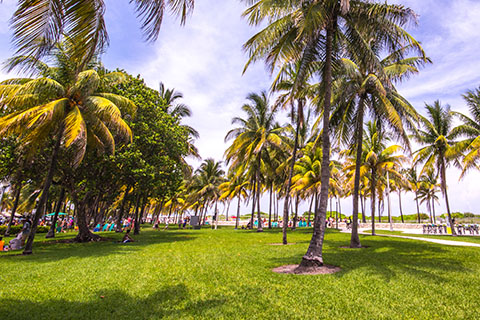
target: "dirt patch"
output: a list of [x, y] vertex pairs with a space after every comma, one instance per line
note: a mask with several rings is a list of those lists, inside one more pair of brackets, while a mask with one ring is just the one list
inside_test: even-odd
[[313, 267], [299, 267], [299, 265], [285, 265], [273, 269], [272, 271], [276, 273], [286, 274], [307, 275], [330, 274], [336, 273], [341, 271], [341, 267], [325, 265], [318, 267], [319, 266]]
[[[277, 246], [282, 246], [285, 244], [281, 243], [271, 243], [268, 245]], [[288, 243], [285, 245], [294, 245], [297, 243]]]
[[363, 246], [355, 248], [349, 247], [351, 246], [341, 246], [338, 248], [349, 249], [365, 249], [371, 247], [369, 246]]

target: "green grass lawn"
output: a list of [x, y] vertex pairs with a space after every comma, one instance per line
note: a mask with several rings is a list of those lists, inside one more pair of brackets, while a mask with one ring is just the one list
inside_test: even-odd
[[400, 231], [399, 231], [376, 230], [376, 234], [395, 235], [414, 237], [428, 238], [446, 240], [456, 241], [469, 242], [476, 243], [480, 243], [480, 236], [456, 236], [454, 237], [450, 235], [443, 235], [421, 234], [412, 234]]
[[[271, 269], [281, 265], [298, 263], [308, 247], [311, 229], [289, 232], [289, 239], [297, 244], [289, 246], [271, 246], [267, 244], [281, 241], [281, 231], [257, 232], [225, 228], [214, 231], [209, 229], [156, 231], [147, 228], [134, 238], [139, 242], [122, 245], [112, 240], [98, 243], [76, 244], [37, 242], [32, 256], [13, 256], [11, 252], [0, 254], [0, 319], [155, 319], [159, 318], [188, 319], [238, 318], [247, 319], [477, 319], [480, 315], [480, 252], [479, 248], [449, 247], [420, 241], [380, 237], [361, 236], [362, 243], [370, 248], [358, 250], [338, 248], [349, 243], [349, 235], [332, 230], [327, 232], [324, 258], [327, 264], [341, 266], [342, 272], [332, 275], [302, 276], [272, 273]], [[118, 240], [120, 235], [109, 233], [104, 235]]]

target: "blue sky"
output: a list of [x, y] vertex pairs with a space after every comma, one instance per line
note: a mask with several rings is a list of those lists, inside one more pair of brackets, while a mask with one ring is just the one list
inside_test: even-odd
[[[247, 56], [241, 51], [242, 44], [256, 32], [240, 17], [245, 5], [236, 0], [221, 1], [209, 0], [197, 0], [193, 15], [182, 28], [175, 18], [166, 16], [159, 39], [154, 43], [143, 43], [138, 22], [128, 1], [107, 0], [106, 22], [110, 38], [110, 46], [103, 56], [104, 64], [109, 68], [122, 68], [132, 74], [141, 74], [152, 88], [157, 88], [160, 81], [170, 88], [174, 87], [185, 95], [185, 102], [193, 109], [193, 117], [184, 121], [197, 129], [202, 137], [197, 142], [202, 158], [212, 157], [221, 161], [226, 146], [223, 140], [226, 133], [231, 127], [230, 122], [232, 117], [238, 115], [248, 93], [269, 89], [270, 79], [261, 62], [254, 65], [242, 77], [242, 72]], [[480, 1], [466, 0], [396, 0], [395, 2], [411, 7], [419, 16], [419, 25], [408, 29], [423, 45], [426, 52], [433, 59], [433, 64], [423, 68], [422, 73], [397, 87], [421, 113], [425, 102], [430, 103], [437, 99], [457, 110], [466, 113], [467, 109], [461, 97], [463, 93], [480, 85], [480, 42], [477, 35], [480, 28]], [[459, 172], [450, 168], [448, 175], [449, 190], [453, 211], [468, 211], [480, 214], [480, 208], [476, 201], [480, 195], [479, 181], [480, 173], [472, 172], [462, 181], [458, 182]], [[17, 2], [12, 0], [4, 0], [0, 7], [0, 62], [12, 55], [8, 23]], [[415, 213], [413, 197], [405, 194], [404, 212]], [[351, 212], [351, 199], [342, 201], [343, 211]], [[394, 195], [392, 210], [397, 215], [397, 199]], [[13, 77], [0, 70], [0, 79]], [[440, 204], [443, 212], [443, 202], [441, 198]]]

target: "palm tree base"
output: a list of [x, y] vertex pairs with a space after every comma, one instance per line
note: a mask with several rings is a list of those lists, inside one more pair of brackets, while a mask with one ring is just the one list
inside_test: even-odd
[[320, 267], [324, 265], [322, 257], [316, 257], [314, 256], [310, 257], [306, 257], [304, 256], [300, 264], [297, 268], [299, 271], [303, 268], [311, 268]]
[[73, 240], [75, 242], [81, 243], [88, 242], [100, 241], [102, 238], [98, 235], [92, 233], [88, 233], [84, 234], [79, 233]]

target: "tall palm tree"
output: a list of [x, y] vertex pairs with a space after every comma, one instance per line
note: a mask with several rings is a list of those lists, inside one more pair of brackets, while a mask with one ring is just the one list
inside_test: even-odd
[[[411, 38], [401, 27], [415, 18], [413, 11], [402, 6], [374, 3], [369, 1], [352, 0], [348, 1], [341, 0], [287, 1], [259, 1], [245, 0], [252, 6], [243, 13], [248, 16], [250, 24], [259, 25], [267, 19], [269, 24], [246, 43], [245, 47], [250, 56], [247, 66], [259, 59], [265, 59], [271, 71], [280, 64], [284, 64], [285, 60], [300, 63], [298, 84], [305, 83], [304, 79], [320, 62], [321, 66], [315, 74], [323, 80], [318, 92], [322, 99], [322, 121], [323, 125], [322, 138], [323, 157], [322, 162], [322, 181], [317, 218], [315, 222], [314, 231], [309, 248], [302, 260], [301, 267], [315, 267], [323, 264], [322, 254], [324, 231], [324, 223], [327, 208], [328, 196], [330, 152], [330, 112], [332, 93], [332, 78], [335, 54], [340, 52], [340, 42], [343, 42], [342, 51], [360, 56], [367, 60], [373, 56], [367, 42], [362, 38], [360, 30], [381, 31], [382, 42], [394, 44], [400, 41], [411, 42]], [[370, 59], [373, 64], [375, 59]]]
[[[292, 125], [286, 128], [292, 128], [294, 138], [292, 152], [291, 156], [289, 160], [288, 179], [286, 184], [286, 188], [283, 211], [283, 220], [288, 222], [288, 211], [292, 182], [292, 178], [294, 174], [294, 168], [297, 157], [297, 151], [303, 147], [307, 141], [307, 134], [309, 130], [308, 121], [304, 116], [305, 110], [304, 110], [307, 98], [314, 98], [313, 86], [307, 83], [308, 77], [299, 73], [300, 69], [300, 65], [298, 62], [294, 64], [287, 62], [281, 69], [272, 85], [272, 91], [283, 92], [278, 98], [276, 104], [285, 108], [291, 107], [290, 112]], [[287, 224], [283, 224], [283, 244], [287, 244]], [[293, 230], [295, 227], [296, 218], [294, 219]], [[299, 81], [304, 81], [300, 85]], [[295, 104], [297, 108], [295, 111]]]
[[[15, 66], [28, 65], [39, 77], [30, 79], [10, 79], [0, 83], [0, 104], [6, 105], [12, 113], [0, 118], [0, 136], [15, 134], [21, 137], [22, 144], [32, 150], [45, 146], [53, 138], [54, 143], [45, 180], [32, 225], [32, 229], [23, 254], [31, 254], [33, 242], [39, 219], [43, 215], [48, 192], [55, 173], [57, 160], [61, 147], [72, 148], [76, 151], [72, 162], [75, 167], [81, 162], [86, 152], [87, 144], [111, 153], [115, 150], [115, 135], [131, 142], [132, 134], [130, 128], [122, 118], [122, 110], [133, 112], [136, 107], [129, 99], [105, 91], [111, 85], [123, 80], [123, 74], [119, 73], [105, 74], [102, 69], [89, 69], [76, 73], [78, 60], [73, 57], [73, 48], [70, 42], [58, 45], [52, 57], [57, 65], [51, 67], [40, 61], [29, 57], [18, 57], [11, 60], [11, 64]], [[79, 218], [79, 228], [87, 226], [80, 213]]]
[[[80, 61], [79, 66], [80, 70], [84, 68], [96, 54], [103, 52], [108, 43], [108, 35], [104, 19], [106, 7], [103, 0], [77, 1], [50, 0], [36, 1], [28, 1], [20, 0], [11, 20], [11, 26], [13, 30], [13, 43], [17, 49], [17, 55], [33, 56], [38, 59], [48, 54], [52, 48], [66, 37], [71, 39], [75, 45], [73, 52], [73, 57]], [[141, 27], [147, 40], [156, 40], [159, 34], [165, 10], [169, 10], [173, 14], [181, 18], [181, 24], [185, 23], [194, 6], [194, 0], [155, 0], [149, 1], [133, 0], [137, 14], [141, 21]]]
[[[400, 48], [381, 60], [378, 56], [374, 57], [379, 61], [375, 64], [365, 63], [362, 59], [358, 64], [349, 59], [342, 59], [343, 69], [336, 85], [341, 93], [335, 98], [339, 100], [338, 107], [334, 112], [332, 121], [341, 135], [352, 140], [352, 144], [356, 147], [356, 170], [354, 175], [353, 206], [353, 221], [350, 247], [361, 247], [358, 235], [358, 208], [360, 184], [360, 174], [363, 134], [363, 126], [365, 114], [369, 111], [377, 119], [389, 125], [404, 142], [408, 146], [408, 138], [404, 126], [412, 127], [412, 122], [418, 122], [418, 117], [416, 111], [395, 89], [394, 84], [413, 74], [418, 72], [418, 66], [429, 61], [422, 49], [418, 43], [414, 42], [410, 46]], [[377, 55], [384, 49], [373, 41], [371, 41], [372, 50]], [[408, 51], [414, 51], [421, 55], [401, 59]]]
[[248, 114], [246, 119], [237, 117], [232, 120], [233, 125], [238, 123], [239, 127], [233, 129], [228, 132], [225, 138], [226, 141], [234, 139], [230, 147], [228, 147], [225, 153], [227, 161], [232, 163], [232, 167], [240, 168], [237, 174], [241, 174], [245, 170], [250, 178], [252, 187], [256, 190], [253, 196], [256, 200], [258, 211], [258, 231], [262, 231], [260, 207], [261, 177], [265, 154], [271, 148], [279, 147], [282, 142], [281, 136], [283, 129], [275, 122], [276, 110], [271, 108], [266, 91], [260, 94], [252, 93], [247, 98], [251, 103], [243, 105], [242, 110]]
[[464, 149], [466, 143], [459, 143], [456, 139], [462, 132], [456, 128], [452, 128], [453, 114], [450, 110], [450, 106], [442, 106], [438, 99], [431, 105], [426, 104], [427, 113], [427, 117], [421, 117], [422, 128], [414, 132], [413, 138], [423, 147], [415, 152], [414, 163], [424, 163], [422, 173], [434, 168], [440, 173], [441, 188], [445, 201], [450, 226], [452, 230], [452, 234], [456, 235], [453, 224], [447, 190], [446, 169], [452, 162], [459, 166], [458, 158], [460, 150]]

